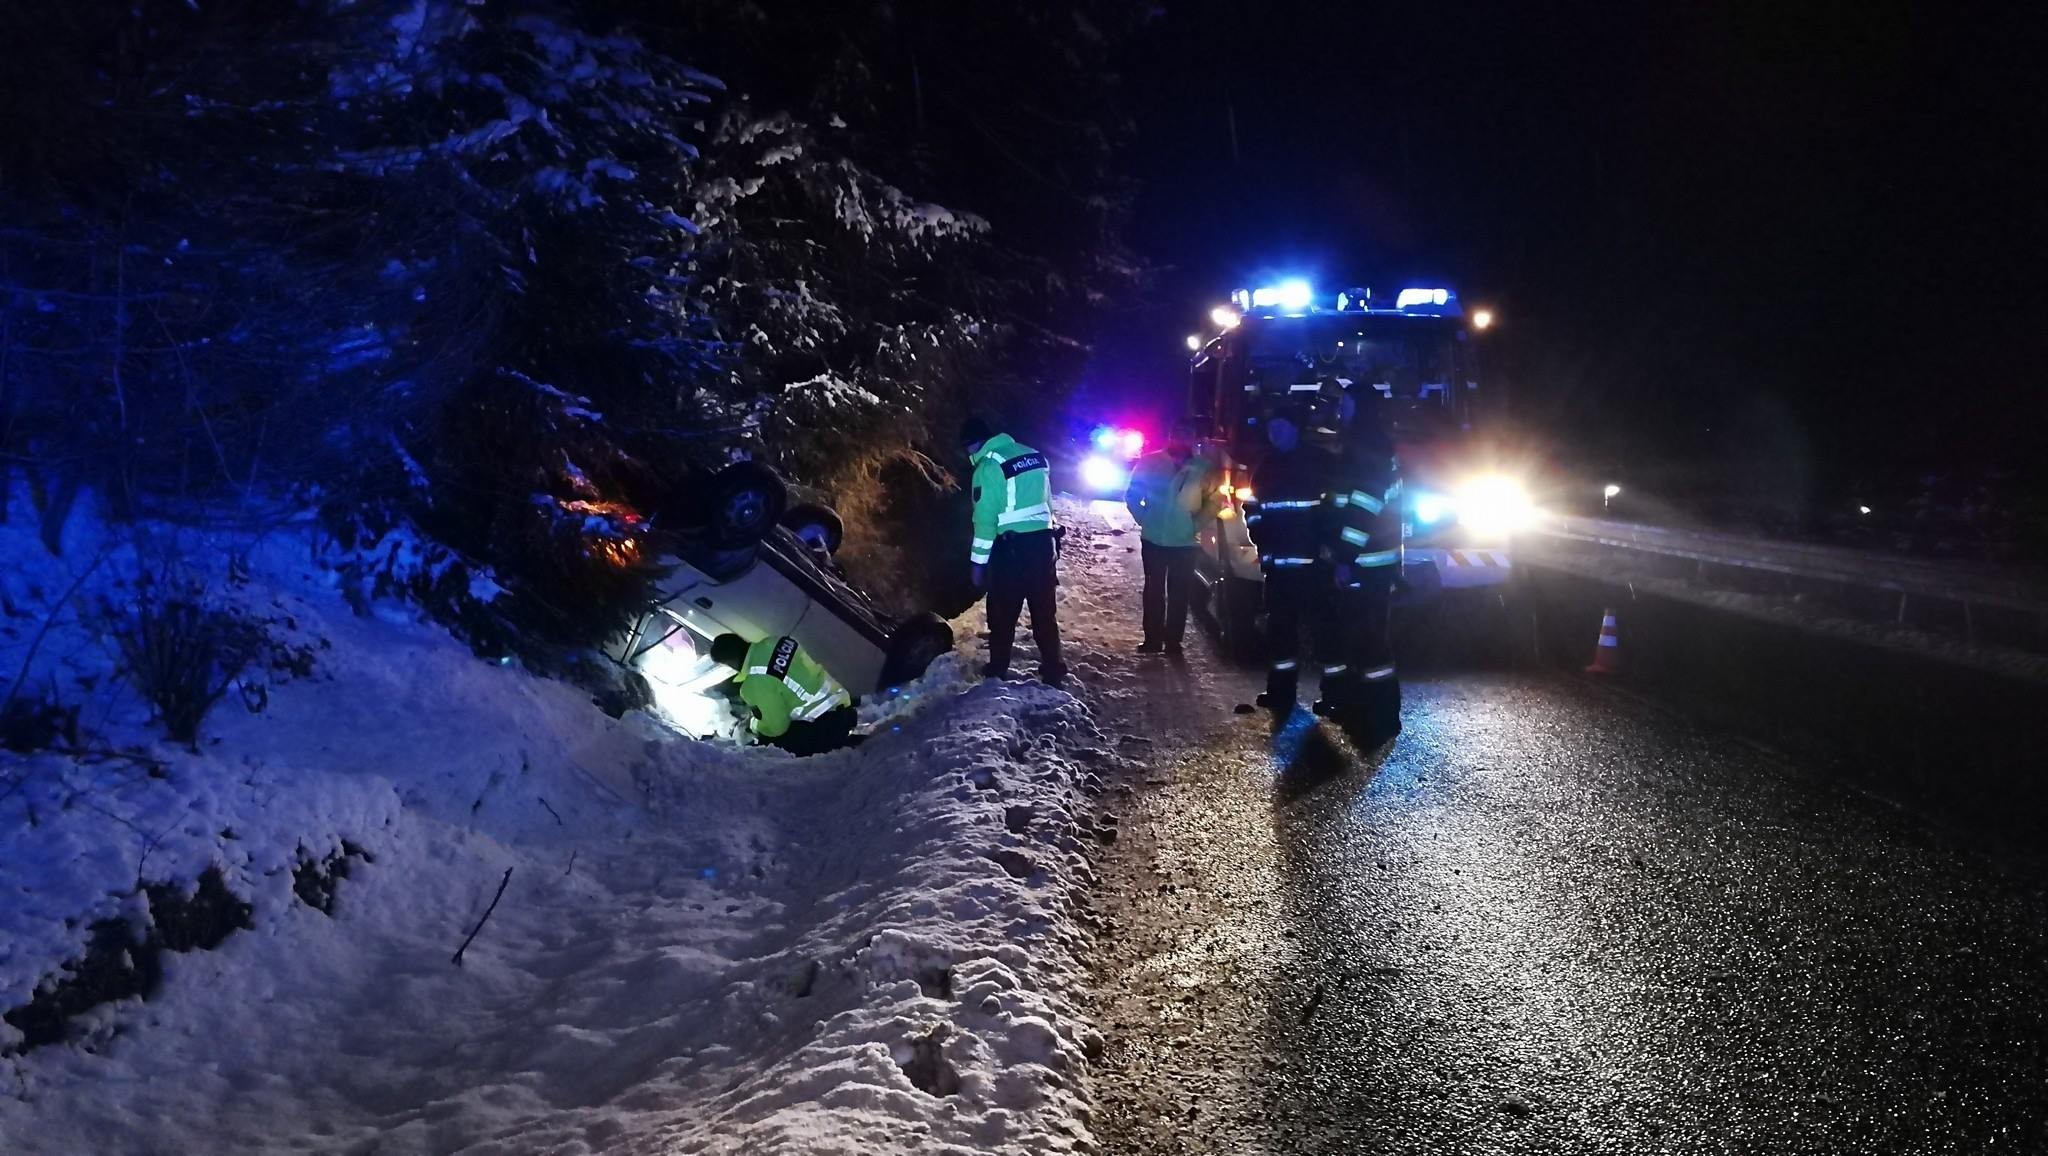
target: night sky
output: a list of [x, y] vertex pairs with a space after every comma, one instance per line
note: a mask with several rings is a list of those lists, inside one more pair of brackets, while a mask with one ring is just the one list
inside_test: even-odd
[[1863, 3], [1710, 5], [1239, 3], [1173, 0], [1130, 70], [1142, 190], [1134, 240], [1161, 271], [1155, 299], [1117, 322], [1091, 372], [1090, 389], [1175, 390], [1182, 370], [1178, 341], [1229, 288], [1275, 272], [1308, 272], [1320, 286], [1443, 275], [1504, 318], [1495, 340], [1520, 421], [1564, 439], [1559, 452], [1626, 468], [1672, 457], [1707, 472], [1764, 474], [1812, 494], [1935, 468], [1964, 471], [2025, 460], [2048, 417], [2040, 384], [2044, 208], [2035, 162], [2044, 102], [2033, 72], [2041, 19], [2024, 8]]

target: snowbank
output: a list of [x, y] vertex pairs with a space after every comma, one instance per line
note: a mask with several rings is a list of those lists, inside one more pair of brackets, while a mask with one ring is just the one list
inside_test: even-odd
[[[397, 606], [355, 617], [299, 537], [282, 534], [248, 550], [242, 585], [222, 590], [315, 660], [308, 677], [272, 672], [224, 700], [204, 724], [199, 754], [154, 740], [145, 709], [123, 685], [93, 606], [135, 562], [128, 545], [111, 551], [43, 639], [29, 683], [82, 707], [83, 741], [100, 755], [0, 755], [0, 1008], [16, 1008], [82, 953], [96, 919], [148, 920], [138, 880], [190, 887], [210, 867], [253, 906], [249, 927], [209, 950], [169, 953], [154, 997], [108, 1004], [72, 1022], [73, 1039], [14, 1054], [0, 1099], [0, 1150], [12, 1153], [691, 1153], [1044, 1152], [1088, 1149], [1080, 1081], [1088, 1043], [1069, 1000], [1079, 982], [1072, 917], [1087, 871], [1073, 827], [1095, 730], [1076, 700], [1036, 685], [966, 686], [961, 659], [945, 660], [861, 749], [808, 760], [681, 740], [637, 713], [612, 721], [573, 688], [487, 663]], [[0, 525], [0, 677], [8, 677], [97, 542], [82, 539], [51, 560], [19, 520]], [[328, 915], [293, 891], [295, 866], [354, 853]], [[503, 897], [458, 968], [450, 958], [511, 872]], [[0, 1052], [23, 1043], [5, 1027]]]

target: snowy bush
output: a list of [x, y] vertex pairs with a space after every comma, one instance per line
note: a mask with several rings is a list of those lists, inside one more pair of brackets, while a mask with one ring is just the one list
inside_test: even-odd
[[194, 587], [159, 581], [145, 585], [126, 615], [112, 630], [128, 674], [136, 689], [152, 706], [171, 739], [189, 745], [196, 743], [200, 722], [262, 650], [267, 639], [261, 627], [237, 611], [208, 603], [204, 592]]

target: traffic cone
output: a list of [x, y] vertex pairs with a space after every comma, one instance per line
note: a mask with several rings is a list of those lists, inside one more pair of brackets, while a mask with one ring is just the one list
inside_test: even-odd
[[1603, 674], [1618, 674], [1621, 670], [1617, 617], [1614, 611], [1610, 608], [1605, 610], [1593, 662], [1585, 668], [1586, 673]]

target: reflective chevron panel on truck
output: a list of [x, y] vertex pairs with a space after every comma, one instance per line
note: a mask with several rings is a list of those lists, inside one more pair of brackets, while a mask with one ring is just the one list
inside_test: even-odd
[[1444, 551], [1446, 567], [1507, 568], [1511, 566], [1510, 555], [1505, 551], [1472, 549]]
[[1512, 554], [1506, 549], [1458, 548], [1418, 548], [1411, 545], [1406, 552], [1406, 563], [1411, 568], [1426, 560], [1435, 561], [1442, 588], [1457, 589], [1503, 585], [1511, 580], [1513, 573]]

